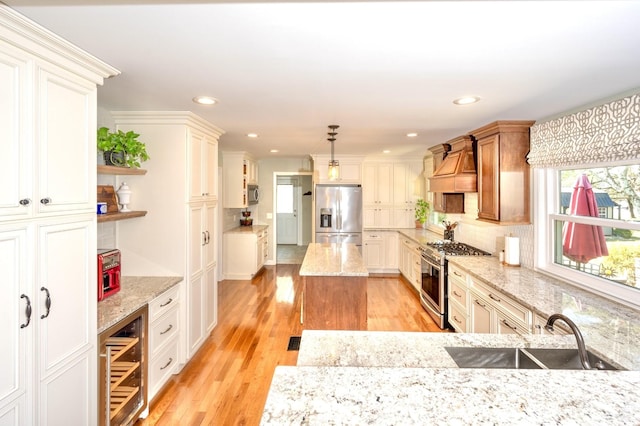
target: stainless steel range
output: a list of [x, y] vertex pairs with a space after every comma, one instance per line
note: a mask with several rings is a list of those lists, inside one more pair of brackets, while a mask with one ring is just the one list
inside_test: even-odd
[[422, 264], [421, 268], [422, 274], [422, 282], [420, 296], [421, 304], [438, 325], [442, 329], [449, 328], [448, 319], [448, 285], [447, 256], [487, 256], [491, 254], [484, 251], [463, 243], [451, 241], [434, 241], [420, 248], [422, 256]]

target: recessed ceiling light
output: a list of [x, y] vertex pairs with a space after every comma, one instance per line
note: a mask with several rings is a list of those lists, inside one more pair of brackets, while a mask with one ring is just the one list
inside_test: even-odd
[[273, 153], [277, 153], [280, 151], [276, 149], [271, 149], [270, 152]]
[[247, 137], [252, 138], [258, 138], [259, 135], [256, 133], [249, 133], [248, 132]]
[[413, 138], [418, 136], [418, 133], [412, 132], [411, 133], [407, 133], [406, 136], [410, 138]]
[[219, 102], [218, 101], [218, 100], [212, 97], [208, 96], [198, 96], [191, 99], [196, 103], [202, 105], [213, 105]]
[[480, 97], [476, 96], [466, 96], [454, 100], [453, 103], [457, 105], [466, 105], [476, 103], [480, 101]]
[[388, 150], [383, 150], [383, 153], [386, 154], [390, 153], [392, 151]]

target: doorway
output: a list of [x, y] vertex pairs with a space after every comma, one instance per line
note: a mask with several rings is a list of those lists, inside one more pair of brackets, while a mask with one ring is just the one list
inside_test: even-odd
[[276, 216], [274, 221], [276, 238], [276, 263], [285, 264], [301, 264], [308, 245], [311, 241], [312, 201], [312, 178], [310, 174], [283, 173], [275, 175], [275, 210]]

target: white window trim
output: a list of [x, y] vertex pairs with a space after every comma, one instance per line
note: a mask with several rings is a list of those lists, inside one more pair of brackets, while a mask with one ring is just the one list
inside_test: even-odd
[[[606, 226], [619, 225], [620, 221], [606, 219], [561, 215], [556, 213], [555, 208], [556, 202], [559, 198], [558, 169], [550, 169], [534, 168], [534, 269], [546, 273], [575, 286], [632, 307], [636, 308], [640, 307], [640, 291], [630, 287], [619, 285], [597, 277], [555, 264], [553, 256], [554, 244], [554, 220], [565, 220], [569, 217], [576, 222]], [[633, 223], [625, 222], [625, 228], [640, 230], [640, 223]]]

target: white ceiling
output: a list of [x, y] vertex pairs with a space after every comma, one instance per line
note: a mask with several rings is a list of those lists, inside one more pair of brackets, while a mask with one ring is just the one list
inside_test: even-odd
[[[341, 154], [379, 155], [386, 148], [394, 155], [423, 155], [427, 148], [499, 119], [541, 119], [640, 89], [640, 1], [504, 1], [322, 2], [236, 2], [147, 0], [4, 0], [8, 5], [123, 72], [99, 89], [99, 104], [111, 110], [191, 110], [227, 132], [221, 139], [222, 150], [248, 150], [260, 158], [275, 156], [287, 157], [330, 152], [326, 134], [328, 124], [340, 124], [335, 149], [338, 160]], [[190, 100], [197, 95], [212, 95], [221, 101], [213, 107], [198, 106]], [[462, 95], [477, 95], [483, 99], [477, 105], [457, 106], [451, 102]], [[404, 134], [418, 131], [419, 136], [410, 140]], [[248, 132], [259, 133], [259, 139], [246, 138]], [[269, 149], [279, 149], [279, 154], [270, 154]]]

